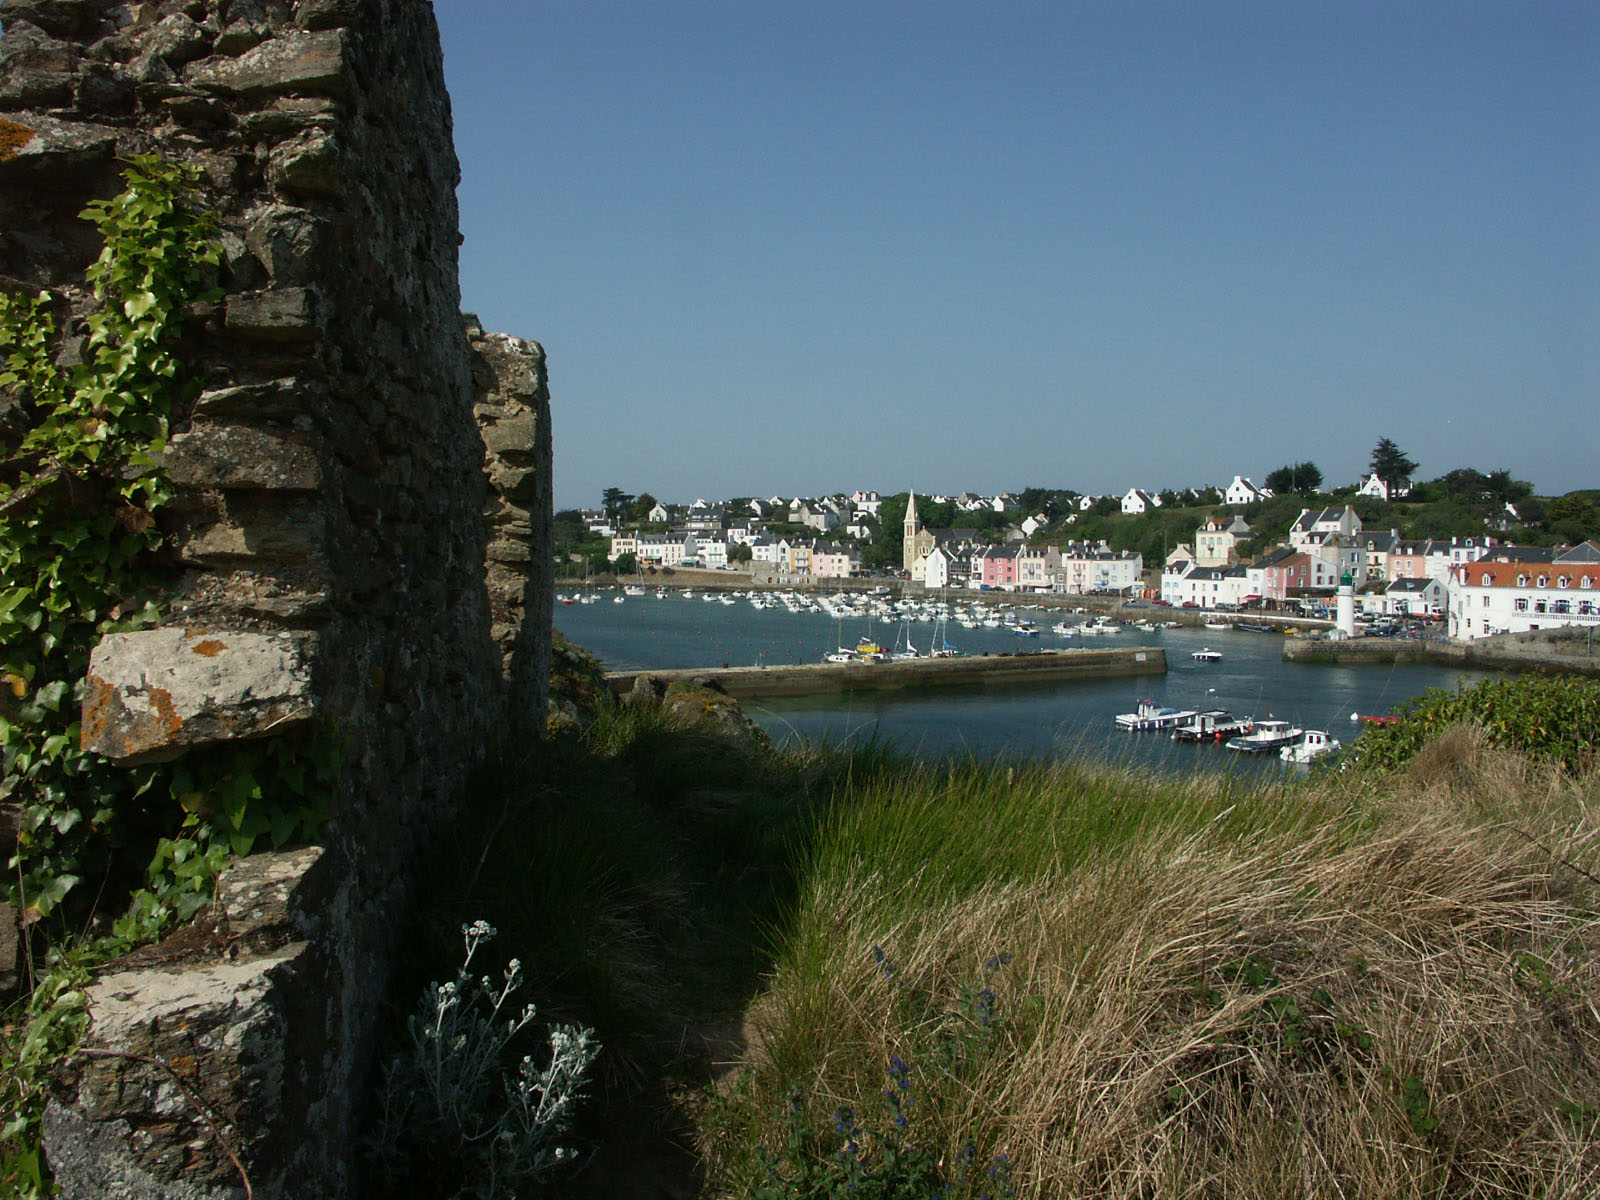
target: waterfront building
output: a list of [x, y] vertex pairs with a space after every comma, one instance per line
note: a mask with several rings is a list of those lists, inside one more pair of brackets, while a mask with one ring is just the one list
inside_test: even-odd
[[1533, 562], [1473, 561], [1452, 567], [1447, 578], [1448, 630], [1451, 638], [1468, 639], [1570, 625], [1593, 627], [1600, 623], [1600, 562]]

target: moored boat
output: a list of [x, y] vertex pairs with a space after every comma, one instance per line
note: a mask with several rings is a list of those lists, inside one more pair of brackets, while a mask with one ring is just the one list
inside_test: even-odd
[[1196, 713], [1188, 720], [1174, 727], [1172, 737], [1176, 740], [1190, 742], [1220, 742], [1249, 731], [1251, 727], [1251, 721], [1236, 718], [1227, 710], [1210, 710]]
[[1169, 729], [1195, 716], [1195, 710], [1183, 710], [1160, 704], [1152, 700], [1140, 700], [1134, 712], [1115, 715], [1114, 721], [1117, 727], [1129, 732]]
[[1229, 740], [1225, 745], [1228, 749], [1246, 753], [1268, 753], [1281, 750], [1295, 743], [1304, 732], [1286, 721], [1268, 717], [1255, 723], [1250, 733]]
[[1281, 748], [1279, 754], [1283, 760], [1296, 763], [1309, 763], [1324, 754], [1341, 747], [1339, 740], [1332, 738], [1326, 731], [1309, 729], [1302, 732], [1301, 738], [1294, 743]]
[[1205, 662], [1211, 662], [1220, 661], [1222, 657], [1222, 653], [1206, 647], [1201, 650], [1193, 652], [1191, 656], [1194, 660]]

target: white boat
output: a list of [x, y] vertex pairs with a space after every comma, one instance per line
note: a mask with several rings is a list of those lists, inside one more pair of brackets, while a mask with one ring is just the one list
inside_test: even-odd
[[1191, 656], [1194, 660], [1205, 662], [1211, 662], [1220, 661], [1222, 657], [1222, 653], [1206, 647], [1201, 650], [1193, 652]]
[[852, 651], [842, 649], [835, 652], [827, 653], [824, 657], [824, 662], [835, 663], [849, 663], [858, 661], [856, 654]]
[[1294, 744], [1304, 732], [1286, 721], [1269, 717], [1255, 722], [1252, 730], [1247, 734], [1230, 740], [1225, 744], [1228, 749], [1246, 753], [1268, 753], [1281, 750]]
[[1135, 712], [1116, 715], [1114, 719], [1117, 728], [1130, 732], [1169, 729], [1196, 716], [1195, 710], [1182, 710], [1163, 705], [1151, 700], [1146, 699], [1139, 702]]
[[624, 591], [625, 595], [635, 597], [640, 597], [646, 595], [646, 589], [642, 586], [635, 584], [625, 586]]
[[1252, 725], [1249, 721], [1235, 718], [1227, 710], [1208, 710], [1195, 714], [1187, 720], [1173, 727], [1172, 737], [1176, 740], [1191, 742], [1220, 742], [1248, 731]]
[[1230, 622], [1212, 619], [1204, 622], [1204, 628], [1212, 630], [1227, 630], [1233, 628]]
[[1322, 730], [1305, 730], [1299, 740], [1292, 744], [1282, 747], [1279, 752], [1280, 758], [1285, 761], [1297, 763], [1309, 763], [1321, 755], [1340, 748], [1341, 743]]
[[622, 595], [618, 595], [614, 597], [612, 602], [615, 604], [620, 604], [624, 603], [625, 597]]

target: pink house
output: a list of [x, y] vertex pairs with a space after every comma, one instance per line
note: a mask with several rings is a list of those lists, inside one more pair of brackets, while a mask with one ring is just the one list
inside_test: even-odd
[[992, 547], [974, 554], [972, 562], [971, 583], [999, 590], [1015, 590], [1018, 584], [1018, 547]]

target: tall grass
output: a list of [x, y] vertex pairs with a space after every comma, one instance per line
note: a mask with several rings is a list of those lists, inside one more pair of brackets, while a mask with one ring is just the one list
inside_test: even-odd
[[[701, 1143], [725, 1192], [743, 1195], [763, 1176], [758, 1144], [775, 1145], [780, 1113], [798, 1085], [818, 1131], [838, 1105], [864, 1112], [877, 1102], [892, 1055], [919, 1065], [931, 1094], [918, 1130], [952, 1178], [972, 1148], [1009, 1158], [1009, 1187], [1025, 1197], [1582, 1196], [1600, 1193], [1600, 935], [1596, 929], [1595, 778], [1539, 769], [1487, 749], [1481, 734], [1466, 734], [1397, 775], [1360, 775], [1299, 788], [1219, 780], [1162, 781], [1127, 769], [960, 764], [879, 779], [831, 808], [810, 856], [768, 993], [751, 1009], [746, 1073], [707, 1122]], [[994, 1015], [974, 1053], [972, 995], [987, 986]], [[824, 1131], [812, 1149], [824, 1158], [837, 1148]]]

